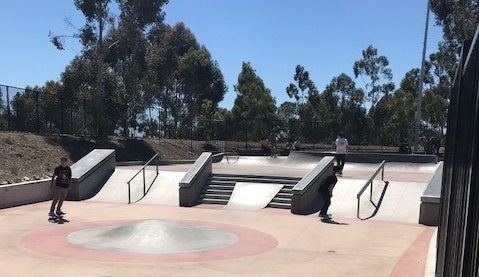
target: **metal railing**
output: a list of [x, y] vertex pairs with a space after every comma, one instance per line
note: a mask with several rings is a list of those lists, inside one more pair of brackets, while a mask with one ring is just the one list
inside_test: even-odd
[[[387, 161], [383, 160], [376, 171], [374, 173], [357, 194], [357, 218], [360, 218], [360, 201], [361, 195], [365, 192], [368, 187], [370, 188], [370, 193], [369, 200], [375, 208], [375, 212], [369, 217], [367, 218], [370, 218], [376, 214], [378, 209], [381, 204], [385, 191], [386, 190], [389, 183], [389, 181], [384, 181], [384, 169], [386, 162]], [[386, 185], [377, 204], [374, 203], [372, 198], [373, 192], [373, 188], [374, 180], [376, 177], [381, 171], [381, 179], [385, 184]]]
[[[147, 191], [146, 186], [146, 176], [145, 171], [147, 166], [151, 164], [152, 161], [158, 158], [158, 154], [156, 154], [148, 161], [147, 161], [143, 167], [127, 182], [128, 186], [128, 204], [131, 204], [131, 183], [142, 171], [143, 183], [143, 197], [144, 197], [149, 189], [149, 187]], [[156, 174], [152, 181], [149, 185], [150, 188], [153, 183], [154, 183], [156, 179], [159, 174], [158, 166], [158, 162], [156, 162]]]
[[[228, 164], [234, 164], [238, 162], [239, 156], [238, 152], [225, 152], [225, 156]], [[235, 157], [237, 158], [232, 158]]]

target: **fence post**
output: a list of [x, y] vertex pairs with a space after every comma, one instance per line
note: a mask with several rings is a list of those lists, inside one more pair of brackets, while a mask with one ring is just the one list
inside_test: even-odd
[[10, 107], [9, 90], [9, 86], [6, 86], [6, 97], [7, 105], [6, 114], [7, 120], [6, 125], [7, 123], [6, 129], [9, 130], [10, 130], [10, 125], [11, 127], [10, 120]]
[[35, 91], [33, 92], [35, 95], [35, 125], [36, 132], [40, 132], [39, 112], [38, 102], [39, 96], [39, 92]]
[[248, 125], [246, 120], [245, 123], [245, 149], [249, 148], [247, 147], [248, 143]]

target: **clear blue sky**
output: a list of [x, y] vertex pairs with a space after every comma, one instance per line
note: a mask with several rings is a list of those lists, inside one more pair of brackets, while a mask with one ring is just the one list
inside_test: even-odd
[[[343, 72], [353, 76], [352, 64], [361, 57], [361, 51], [371, 44], [389, 59], [397, 86], [407, 70], [420, 65], [426, 8], [426, 0], [337, 0], [333, 1], [305, 0], [171, 0], [165, 8], [167, 23], [173, 24], [181, 20], [194, 32], [198, 41], [206, 46], [220, 66], [229, 89], [221, 106], [231, 108], [236, 96], [233, 86], [236, 82], [243, 61], [249, 61], [277, 100], [277, 105], [289, 99], [284, 89], [292, 80], [296, 64], [301, 64], [307, 69], [316, 85], [322, 90], [332, 78]], [[14, 86], [41, 85], [48, 80], [58, 80], [60, 74], [73, 57], [80, 52], [81, 46], [74, 39], [66, 40], [66, 51], [58, 51], [50, 43], [48, 37], [49, 29], [56, 34], [72, 34], [75, 29], [64, 21], [68, 17], [73, 24], [80, 27], [83, 22], [82, 15], [74, 9], [73, 0], [18, 0], [0, 2], [0, 38], [0, 83]], [[428, 55], [436, 50], [438, 41], [442, 38], [441, 29], [434, 24], [434, 18], [431, 13]], [[364, 85], [359, 78], [358, 85]]]

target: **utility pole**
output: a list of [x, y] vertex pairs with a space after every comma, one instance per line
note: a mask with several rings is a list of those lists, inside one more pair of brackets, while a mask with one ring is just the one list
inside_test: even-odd
[[423, 87], [425, 71], [425, 63], [426, 53], [427, 41], [429, 21], [430, 7], [429, 0], [427, 2], [427, 7], [426, 20], [424, 37], [422, 57], [422, 62], [418, 88], [417, 108], [416, 115], [415, 124], [414, 147], [414, 151], [417, 152], [419, 151], [419, 140], [420, 126], [422, 117], [421, 113], [422, 107], [422, 99]]

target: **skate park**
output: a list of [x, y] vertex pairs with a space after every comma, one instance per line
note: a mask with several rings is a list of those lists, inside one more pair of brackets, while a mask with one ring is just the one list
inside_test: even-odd
[[[268, 156], [239, 156], [229, 153], [202, 153], [195, 162], [173, 163], [153, 157], [142, 165], [116, 165], [114, 151], [97, 149], [72, 165], [73, 185], [64, 209], [67, 213], [62, 221], [53, 223], [46, 220], [50, 203], [49, 180], [2, 186], [0, 196], [2, 207], [0, 211], [2, 267], [8, 269], [8, 275], [62, 276], [66, 271], [72, 276], [171, 276], [181, 274], [187, 276], [227, 276], [241, 274], [248, 276], [289, 276], [296, 273], [307, 277], [317, 271], [329, 276], [403, 276], [407, 274], [423, 276], [434, 267], [434, 245], [437, 216], [428, 205], [434, 202], [434, 178], [442, 168], [435, 156], [414, 155], [374, 154], [374, 159], [359, 157], [365, 162], [348, 162], [335, 188], [330, 209], [332, 221], [323, 223], [318, 216], [317, 207], [321, 202], [317, 194], [317, 188], [328, 174], [332, 174], [333, 156], [318, 152], [292, 152], [287, 156], [272, 158]], [[379, 159], [385, 163], [375, 163]]]

